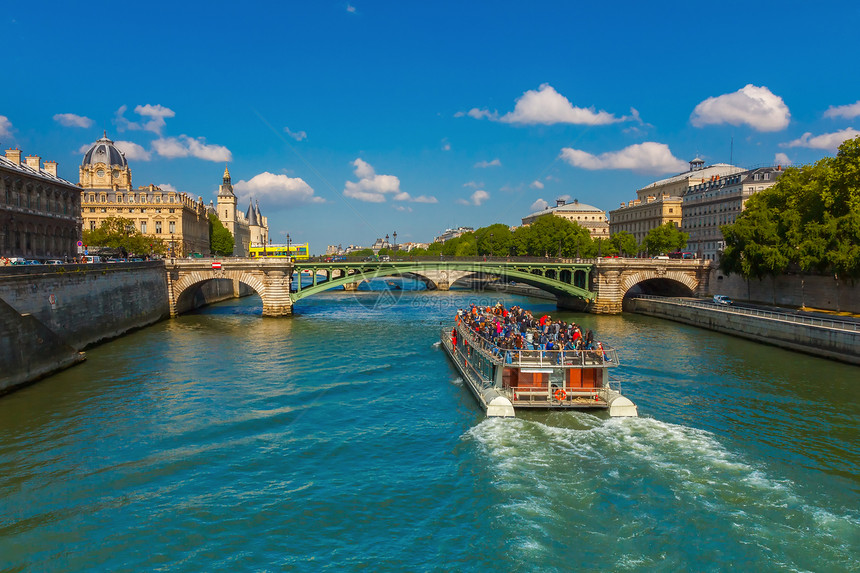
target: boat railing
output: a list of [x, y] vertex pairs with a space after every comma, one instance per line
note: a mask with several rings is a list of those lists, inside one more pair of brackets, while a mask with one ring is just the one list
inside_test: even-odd
[[[462, 326], [456, 330], [466, 339], [473, 350], [478, 349], [496, 363], [509, 365], [517, 367], [552, 367], [575, 368], [598, 367], [614, 367], [619, 365], [617, 351], [609, 345], [599, 343], [598, 348], [589, 350], [546, 350], [525, 348], [521, 349], [504, 349], [499, 347], [491, 340], [479, 335], [467, 327]], [[451, 336], [450, 330], [443, 328], [443, 338]]]
[[535, 404], [580, 405], [584, 406], [593, 405], [605, 405], [609, 398], [609, 388], [561, 388], [554, 385], [548, 386], [518, 386], [505, 388], [509, 398], [514, 405], [521, 404]]

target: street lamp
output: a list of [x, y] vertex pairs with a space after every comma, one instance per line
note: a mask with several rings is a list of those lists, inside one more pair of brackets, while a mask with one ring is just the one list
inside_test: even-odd
[[172, 259], [176, 258], [175, 257], [174, 242], [174, 231], [170, 229], [170, 238], [171, 236], [170, 243], [170, 254]]
[[393, 250], [397, 250], [397, 241], [396, 243], [397, 234], [395, 230], [393, 233], [393, 238], [394, 242], [393, 246]]
[[387, 233], [385, 237], [385, 243], [383, 244], [388, 246], [386, 247], [383, 248], [389, 248], [390, 250], [389, 236]]
[[286, 234], [287, 248], [287, 253], [288, 257], [291, 257], [291, 253], [290, 244], [291, 239], [289, 233]]

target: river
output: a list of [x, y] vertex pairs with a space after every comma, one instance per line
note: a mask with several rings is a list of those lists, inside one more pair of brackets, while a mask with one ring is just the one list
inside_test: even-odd
[[[860, 369], [679, 324], [636, 315], [600, 316], [559, 312], [549, 301], [460, 291], [332, 292], [300, 300], [291, 319], [264, 319], [259, 297], [236, 299], [149, 327], [89, 350], [87, 362], [0, 399], [0, 571], [757, 571], [860, 571]], [[527, 413], [514, 420], [485, 419], [438, 344], [439, 323], [470, 302], [500, 300], [583, 324], [619, 350], [622, 365], [613, 374], [639, 409], [639, 419], [611, 419], [595, 412]]]

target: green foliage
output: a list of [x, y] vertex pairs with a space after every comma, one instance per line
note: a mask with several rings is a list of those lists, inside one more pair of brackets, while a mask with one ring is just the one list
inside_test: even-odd
[[751, 197], [735, 223], [721, 228], [727, 244], [720, 262], [721, 269], [728, 273], [737, 273], [747, 277], [760, 278], [794, 269], [804, 272], [829, 273], [854, 278], [860, 276], [860, 137], [842, 143], [835, 158], [825, 158], [812, 165], [787, 169], [776, 185]]
[[651, 255], [658, 255], [680, 250], [684, 248], [689, 238], [688, 234], [680, 231], [674, 223], [669, 222], [659, 227], [652, 229], [648, 232], [643, 240], [642, 247]]
[[610, 242], [615, 249], [616, 253], [627, 256], [635, 256], [639, 250], [638, 244], [634, 236], [630, 232], [622, 231], [615, 234], [610, 238]]
[[117, 217], [110, 217], [102, 221], [100, 227], [91, 231], [84, 230], [82, 236], [83, 241], [89, 248], [96, 247], [105, 247], [119, 250], [129, 254], [145, 255], [152, 253], [164, 253], [166, 249], [164, 243], [159, 239], [141, 234], [135, 227], [133, 220]]
[[209, 227], [210, 249], [213, 254], [221, 256], [227, 256], [233, 254], [234, 244], [234, 239], [229, 230], [225, 227], [214, 213], [210, 213], [209, 218], [210, 223]]
[[522, 256], [551, 257], [593, 257], [597, 255], [598, 246], [592, 239], [588, 230], [575, 222], [551, 215], [545, 215], [537, 219], [530, 225], [517, 228], [513, 235], [513, 253]]
[[482, 227], [474, 232], [477, 244], [477, 254], [499, 257], [509, 256], [513, 243], [513, 236], [508, 226], [503, 224], [494, 224], [487, 227]]

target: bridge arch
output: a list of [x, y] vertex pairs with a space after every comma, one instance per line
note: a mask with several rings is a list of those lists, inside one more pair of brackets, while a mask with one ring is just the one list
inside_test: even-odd
[[237, 282], [245, 285], [257, 293], [264, 301], [266, 296], [266, 288], [261, 278], [243, 271], [227, 271], [194, 271], [184, 274], [177, 280], [172, 283], [172, 294], [170, 308], [170, 316], [176, 316], [191, 306], [188, 298], [195, 295], [204, 282], [216, 280], [228, 280], [235, 284]]
[[667, 271], [659, 268], [651, 270], [639, 270], [622, 276], [620, 283], [620, 294], [622, 298], [630, 294], [658, 294], [666, 296], [682, 296], [689, 297], [694, 296], [699, 286], [698, 281], [687, 273], [676, 271]]
[[[526, 267], [501, 263], [447, 262], [441, 263], [416, 262], [407, 264], [402, 263], [389, 265], [346, 265], [342, 276], [322, 281], [317, 280], [314, 284], [293, 289], [289, 296], [294, 302], [311, 295], [349, 283], [389, 276], [399, 276], [408, 274], [421, 278], [427, 282], [435, 282], [432, 277], [443, 272], [452, 277], [475, 273], [498, 276], [533, 286], [552, 294], [578, 298], [588, 302], [596, 296], [585, 288], [546, 277], [545, 272], [550, 265], [530, 265]], [[300, 272], [309, 268], [324, 268], [324, 266], [304, 265], [296, 263], [296, 270]]]

